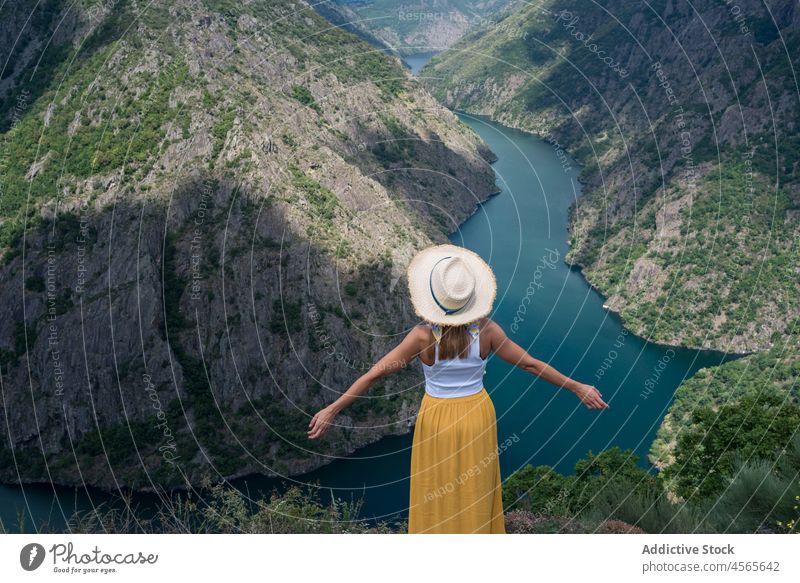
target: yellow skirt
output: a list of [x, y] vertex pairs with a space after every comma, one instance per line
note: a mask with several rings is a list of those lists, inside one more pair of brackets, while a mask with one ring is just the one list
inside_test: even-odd
[[413, 436], [411, 459], [409, 519], [408, 533], [505, 533], [495, 409], [487, 391], [483, 388], [479, 393], [463, 397], [438, 398], [425, 394], [422, 400]]

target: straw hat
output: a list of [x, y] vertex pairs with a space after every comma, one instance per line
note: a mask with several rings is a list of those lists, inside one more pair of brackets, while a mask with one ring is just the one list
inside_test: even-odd
[[487, 315], [491, 312], [496, 293], [496, 281], [492, 269], [480, 256], [469, 250], [458, 246], [446, 244], [426, 248], [415, 255], [409, 264], [407, 272], [411, 300], [417, 315], [431, 324], [450, 325], [459, 325], [469, 323]]

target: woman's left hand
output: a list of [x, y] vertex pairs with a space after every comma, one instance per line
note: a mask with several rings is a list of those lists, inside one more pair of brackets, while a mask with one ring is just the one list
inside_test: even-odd
[[310, 421], [309, 426], [308, 435], [309, 439], [314, 439], [318, 438], [324, 434], [332, 423], [335, 418], [337, 413], [327, 407], [317, 412]]
[[588, 409], [605, 409], [609, 408], [609, 405], [603, 401], [601, 392], [591, 385], [580, 383], [574, 392]]

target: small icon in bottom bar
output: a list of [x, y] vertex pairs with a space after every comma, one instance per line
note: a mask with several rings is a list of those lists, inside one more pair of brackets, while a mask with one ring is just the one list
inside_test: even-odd
[[23, 547], [20, 553], [20, 563], [23, 569], [27, 571], [34, 571], [42, 564], [45, 558], [45, 550], [43, 546], [37, 543], [29, 543]]

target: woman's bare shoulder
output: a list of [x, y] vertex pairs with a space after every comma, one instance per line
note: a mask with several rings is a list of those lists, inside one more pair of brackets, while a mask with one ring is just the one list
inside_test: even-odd
[[419, 340], [424, 342], [428, 340], [432, 335], [432, 329], [430, 325], [425, 323], [421, 323], [414, 326], [409, 332], [408, 336]]
[[499, 324], [487, 317], [483, 317], [480, 321], [480, 326], [482, 330], [491, 331], [491, 332], [502, 331], [502, 329]]
[[502, 342], [506, 335], [501, 326], [491, 319], [487, 317], [481, 318], [481, 332], [491, 340], [495, 341]]
[[409, 332], [406, 338], [410, 340], [414, 345], [415, 349], [418, 353], [423, 351], [432, 344], [433, 339], [433, 335], [431, 326], [425, 323], [421, 323], [414, 326]]

